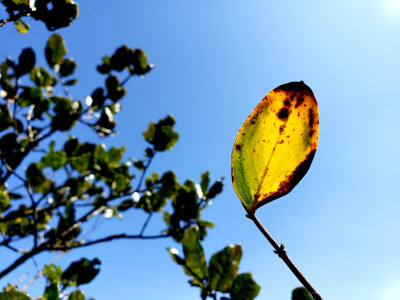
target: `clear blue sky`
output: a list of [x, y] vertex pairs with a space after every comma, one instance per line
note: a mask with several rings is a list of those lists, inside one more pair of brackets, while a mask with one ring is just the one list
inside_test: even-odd
[[[271, 247], [248, 219], [230, 183], [230, 156], [234, 139], [242, 123], [265, 94], [280, 84], [302, 80], [313, 89], [320, 107], [320, 138], [319, 147], [309, 172], [298, 186], [288, 195], [261, 208], [256, 214], [279, 243], [284, 243], [291, 258], [325, 299], [400, 300], [400, 195], [400, 116], [400, 2], [395, 0], [356, 1], [304, 1], [168, 0], [127, 1], [80, 0], [80, 16], [70, 27], [58, 31], [65, 37], [69, 53], [78, 63], [77, 76], [81, 82], [71, 91], [75, 98], [83, 99], [101, 84], [102, 78], [94, 70], [103, 55], [111, 54], [122, 44], [143, 49], [156, 67], [146, 78], [133, 80], [127, 85], [128, 95], [123, 101], [123, 111], [117, 116], [119, 135], [103, 141], [108, 145], [127, 145], [127, 156], [140, 157], [144, 144], [141, 135], [148, 123], [172, 114], [177, 120], [176, 130], [180, 133], [180, 139], [172, 151], [158, 156], [152, 169], [160, 173], [173, 168], [182, 182], [188, 178], [198, 181], [202, 171], [209, 170], [213, 179], [225, 176], [225, 190], [205, 212], [206, 217], [216, 223], [203, 244], [207, 257], [229, 244], [242, 243], [244, 253], [240, 268], [241, 272], [251, 272], [262, 288], [258, 299], [289, 300], [291, 291], [299, 282], [273, 252]], [[198, 290], [190, 287], [181, 268], [172, 262], [165, 247], [179, 247], [171, 240], [157, 241], [120, 241], [73, 251], [57, 262], [65, 268], [73, 259], [98, 257], [102, 260], [101, 272], [91, 284], [83, 287], [85, 294], [98, 300], [115, 299], [199, 299]], [[42, 24], [32, 21], [30, 34], [18, 35], [11, 24], [0, 29], [1, 55], [10, 55], [16, 58], [24, 47], [33, 46], [44, 66], [43, 49], [50, 34]], [[93, 237], [124, 231], [136, 234], [146, 215], [133, 211], [122, 219], [105, 223]], [[30, 279], [35, 273], [32, 262], [28, 262], [8, 277], [12, 284], [28, 271]], [[162, 224], [161, 216], [150, 225], [149, 232], [156, 233]], [[42, 292], [43, 280], [28, 291], [37, 296]], [[38, 263], [45, 263], [55, 255], [41, 255]], [[2, 255], [0, 261], [4, 266], [11, 257]], [[87, 139], [95, 140], [94, 134], [87, 133]]]

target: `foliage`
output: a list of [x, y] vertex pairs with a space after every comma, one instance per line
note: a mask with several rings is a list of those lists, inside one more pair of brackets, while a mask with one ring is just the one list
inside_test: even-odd
[[46, 25], [47, 29], [53, 31], [60, 28], [69, 26], [74, 21], [78, 15], [78, 4], [71, 0], [37, 0], [33, 1], [29, 0], [1, 0], [1, 2], [6, 8], [9, 18], [0, 21], [0, 26], [12, 21], [20, 33], [27, 33], [30, 27], [31, 26], [20, 19], [30, 16], [37, 21], [41, 21]]
[[[207, 264], [201, 243], [214, 223], [202, 219], [202, 212], [223, 189], [222, 179], [211, 183], [209, 171], [200, 175], [199, 185], [189, 179], [180, 184], [174, 171], [148, 174], [150, 166], [157, 153], [171, 150], [180, 136], [174, 130], [175, 120], [171, 115], [150, 124], [142, 134], [148, 145], [141, 160], [126, 158], [124, 146], [107, 148], [105, 144], [93, 142], [71, 135], [71, 131], [77, 126], [89, 128], [99, 138], [113, 137], [117, 123], [116, 114], [121, 110], [121, 102], [127, 93], [126, 84], [133, 77], [147, 75], [153, 68], [143, 50], [131, 48], [125, 45], [118, 48], [112, 55], [104, 56], [96, 69], [104, 78], [104, 83], [93, 90], [85, 100], [73, 98], [68, 87], [79, 83], [74, 75], [77, 64], [68, 54], [63, 37], [57, 33], [50, 36], [45, 46], [45, 57], [48, 67], [36, 65], [36, 53], [30, 48], [23, 49], [17, 60], [8, 57], [0, 65], [0, 230], [2, 237], [0, 246], [20, 255], [15, 261], [0, 271], [1, 279], [30, 259], [43, 252], [65, 253], [75, 248], [85, 247], [119, 239], [148, 239], [171, 238], [182, 245], [184, 256], [180, 257], [175, 249], [168, 249], [174, 261], [181, 265], [187, 275], [191, 277], [190, 284], [200, 288], [201, 299], [209, 297], [217, 300], [217, 293], [222, 293], [221, 299], [241, 300], [254, 299], [261, 289], [249, 273], [238, 273], [242, 250], [241, 245], [231, 245], [214, 254]], [[30, 27], [24, 20], [28, 16], [45, 24], [50, 31], [69, 26], [78, 15], [78, 6], [73, 0], [1, 0], [9, 19], [0, 20], [0, 27], [12, 21], [19, 33], [27, 33]], [[96, 258], [81, 258], [64, 269], [52, 263], [45, 265], [35, 278], [45, 274], [46, 285], [41, 299], [57, 299], [80, 300], [88, 299], [80, 288], [94, 279], [100, 271], [100, 260]], [[87, 241], [88, 222], [95, 218], [121, 218], [128, 210], [137, 210], [148, 215], [138, 233], [122, 232]], [[30, 283], [21, 289], [9, 284], [0, 295], [0, 299], [11, 300], [31, 299], [25, 291]], [[157, 234], [146, 234], [147, 227], [153, 215], [162, 214], [165, 225]], [[21, 241], [30, 246], [20, 250]], [[47, 141], [56, 135], [59, 142]], [[22, 162], [28, 163], [27, 169], [22, 169]]]
[[202, 246], [200, 243], [200, 229], [196, 226], [191, 226], [185, 233], [183, 237], [182, 242], [184, 257], [179, 256], [178, 251], [172, 247], [168, 249], [171, 256], [176, 263], [181, 265], [186, 274], [192, 278], [189, 282], [192, 286], [196, 286], [200, 288], [202, 300], [208, 297], [216, 298], [217, 291], [225, 294], [229, 294], [230, 298], [222, 295], [223, 299], [240, 300], [252, 300], [257, 296], [260, 290], [260, 286], [253, 280], [250, 273], [237, 274], [238, 267], [242, 254], [242, 248], [239, 244], [227, 246], [222, 250], [214, 254], [207, 265]]
[[[212, 223], [201, 219], [201, 213], [222, 190], [222, 180], [211, 185], [208, 171], [202, 175], [199, 186], [189, 179], [180, 185], [174, 171], [169, 171], [160, 175], [154, 172], [146, 178], [147, 171], [156, 154], [171, 150], [180, 136], [174, 130], [175, 120], [171, 115], [157, 122], [151, 122], [143, 135], [149, 146], [145, 149], [143, 158], [139, 160], [124, 160], [125, 146], [107, 149], [105, 145], [88, 142], [70, 135], [61, 145], [52, 140], [39, 158], [36, 151], [46, 140], [58, 132], [68, 132], [78, 124], [88, 127], [100, 137], [112, 136], [116, 125], [115, 114], [119, 113], [121, 100], [126, 94], [125, 85], [130, 78], [147, 74], [152, 68], [142, 50], [123, 46], [117, 49], [114, 54], [104, 57], [96, 70], [105, 76], [105, 86], [96, 88], [85, 102], [74, 99], [67, 88], [78, 81], [73, 76], [77, 64], [73, 59], [68, 58], [64, 40], [60, 34], [52, 34], [48, 40], [45, 49], [45, 57], [49, 68], [36, 65], [36, 54], [29, 48], [23, 50], [17, 61], [7, 58], [1, 65], [1, 94], [4, 104], [0, 104], [0, 129], [2, 133], [0, 140], [1, 175], [0, 180], [0, 229], [4, 239], [0, 245], [16, 252], [21, 252], [13, 245], [22, 240], [32, 240], [32, 247], [24, 250], [20, 258], [0, 273], [1, 278], [30, 258], [44, 251], [64, 251], [121, 238], [142, 239], [171, 237], [177, 241], [181, 241], [186, 230], [196, 224], [203, 239]], [[87, 221], [102, 213], [105, 218], [121, 217], [126, 211], [133, 209], [143, 210], [149, 217], [138, 234], [120, 233], [95, 240], [86, 241], [83, 235]], [[57, 267], [50, 265], [44, 268], [49, 281], [43, 297], [51, 300], [70, 286], [78, 286], [92, 280], [100, 270], [93, 265], [99, 265], [99, 260], [82, 259], [63, 271]], [[166, 225], [159, 235], [145, 235], [145, 229], [152, 215], [163, 212]], [[21, 185], [11, 191], [6, 187], [10, 179], [19, 180]], [[29, 156], [29, 165], [23, 174], [19, 169], [22, 161]], [[72, 292], [69, 297], [83, 297], [77, 292]], [[170, 200], [171, 210], [164, 208]], [[119, 74], [125, 74], [125, 78], [120, 81]], [[31, 157], [35, 151], [36, 160]], [[64, 90], [64, 95], [56, 92]]]

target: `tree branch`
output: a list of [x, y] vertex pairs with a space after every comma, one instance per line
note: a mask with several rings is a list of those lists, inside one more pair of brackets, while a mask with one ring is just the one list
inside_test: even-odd
[[142, 236], [143, 236], [145, 230], [147, 226], [150, 221], [152, 216], [152, 212], [151, 212], [147, 214], [149, 215], [148, 216], [144, 224], [143, 225], [139, 235]]
[[72, 249], [94, 245], [100, 243], [111, 241], [117, 239], [136, 239], [147, 240], [165, 238], [169, 237], [169, 235], [167, 234], [153, 235], [146, 236], [140, 235], [130, 235], [123, 233], [121, 234], [117, 234], [113, 235], [103, 238], [97, 240], [89, 241], [85, 243], [73, 245], [58, 245], [50, 246], [49, 250], [59, 250], [63, 251]]
[[12, 22], [16, 21], [21, 18], [30, 15], [30, 12], [28, 11], [20, 11], [18, 14], [14, 15], [10, 15], [10, 18], [6, 19], [4, 19], [0, 20], [0, 27], [1, 27], [8, 23], [8, 22]]
[[8, 267], [2, 271], [0, 273], [0, 279], [7, 275], [9, 273], [16, 268], [22, 264], [27, 260], [37, 254], [45, 250], [45, 246], [43, 243], [41, 246], [34, 248], [30, 251], [26, 253], [21, 256]]

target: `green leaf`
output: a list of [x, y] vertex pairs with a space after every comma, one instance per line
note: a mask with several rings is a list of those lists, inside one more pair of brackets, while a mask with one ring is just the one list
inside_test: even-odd
[[13, 121], [11, 120], [10, 115], [8, 112], [7, 106], [5, 105], [0, 104], [0, 131], [2, 131], [8, 128], [13, 125]]
[[40, 103], [43, 99], [42, 91], [41, 88], [37, 87], [25, 87], [23, 91], [18, 98], [18, 104], [22, 107], [26, 107], [32, 104], [36, 105]]
[[313, 300], [312, 296], [310, 294], [305, 287], [296, 287], [292, 292], [292, 300]]
[[110, 60], [110, 67], [115, 70], [117, 71], [121, 71], [126, 67], [133, 63], [135, 53], [134, 50], [133, 50], [126, 46], [121, 46], [123, 47], [118, 48], [112, 56]]
[[150, 123], [147, 131], [144, 132], [143, 135], [147, 142], [153, 145], [156, 151], [161, 151], [170, 150], [174, 146], [178, 139], [179, 134], [173, 131], [173, 125], [175, 124], [175, 120], [172, 116], [168, 116], [164, 119], [159, 121], [157, 124], [153, 122]]
[[53, 97], [51, 98], [55, 105], [53, 109], [56, 114], [53, 118], [51, 125], [54, 130], [66, 131], [72, 128], [76, 123], [81, 113], [82, 109], [82, 103], [79, 101], [70, 101], [69, 99], [57, 96], [59, 97]]
[[73, 74], [77, 65], [74, 59], [70, 58], [68, 59], [64, 59], [60, 67], [59, 73], [60, 71], [61, 76], [65, 77], [70, 75]]
[[182, 240], [183, 250], [185, 257], [185, 264], [189, 271], [195, 274], [195, 276], [192, 275], [194, 279], [194, 281], [200, 284], [202, 283], [199, 279], [204, 280], [208, 275], [208, 270], [205, 259], [203, 249], [200, 242], [199, 230], [197, 226], [191, 226], [185, 233]]
[[114, 101], [118, 101], [120, 99], [126, 94], [126, 90], [124, 88], [120, 83], [118, 78], [115, 76], [110, 75], [106, 80], [106, 88], [108, 92], [108, 98], [109, 98]]
[[207, 199], [211, 199], [215, 197], [222, 192], [223, 188], [223, 186], [222, 179], [219, 180], [213, 184], [209, 190], [206, 195]]
[[9, 204], [10, 200], [10, 198], [7, 191], [2, 189], [0, 191], [0, 213], [6, 210], [12, 206]]
[[[168, 251], [174, 261], [175, 262], [179, 265], [185, 266], [185, 260], [178, 255], [178, 251], [174, 248], [167, 248]], [[194, 275], [186, 271], [186, 273], [191, 276]], [[185, 271], [188, 270], [185, 268], [184, 267]]]
[[216, 253], [211, 257], [209, 265], [209, 270], [211, 286], [211, 290], [215, 290], [225, 293], [230, 291], [233, 282], [236, 277], [239, 264], [242, 254], [242, 249], [240, 245], [232, 245], [225, 248], [221, 251]]
[[14, 23], [14, 24], [16, 28], [19, 33], [24, 34], [28, 32], [30, 27], [30, 25], [26, 23], [21, 20], [16, 20]]
[[295, 187], [307, 172], [310, 166], [317, 148], [319, 131], [318, 106], [316, 99], [311, 89], [302, 82], [293, 82], [279, 86], [266, 95], [243, 124], [236, 138], [233, 149], [231, 161], [232, 169], [232, 180], [234, 188], [242, 203], [248, 211], [253, 212], [261, 206], [287, 194]]
[[85, 298], [83, 292], [81, 290], [77, 290], [75, 291], [69, 295], [68, 300], [85, 300]]
[[58, 300], [59, 298], [59, 292], [58, 283], [51, 283], [50, 285], [46, 287], [45, 293], [43, 295], [42, 299], [45, 300]]
[[145, 74], [147, 71], [147, 59], [146, 55], [144, 51], [140, 49], [136, 49], [134, 53], [134, 59], [133, 63], [134, 67], [134, 73], [140, 75]]
[[67, 161], [67, 157], [65, 152], [64, 151], [60, 151], [54, 152], [52, 151], [43, 157], [42, 161], [43, 167], [50, 167], [54, 170], [57, 170], [61, 168], [65, 165]]
[[0, 293], [0, 299], [3, 300], [32, 300], [30, 297], [23, 293], [16, 290], [10, 290], [12, 291], [8, 291]]
[[123, 156], [124, 151], [125, 153], [125, 148], [124, 146], [120, 148], [113, 147], [107, 152], [106, 157], [106, 161], [109, 167], [116, 167], [120, 162]]
[[51, 283], [59, 283], [61, 280], [62, 273], [63, 273], [61, 268], [52, 264], [50, 265], [45, 265], [44, 268], [45, 274], [48, 279], [50, 282]]
[[62, 274], [62, 282], [64, 287], [71, 286], [77, 286], [83, 284], [88, 283], [94, 279], [100, 271], [98, 267], [100, 265], [100, 261], [96, 258], [91, 261], [83, 257], [81, 260], [73, 262]]
[[7, 77], [7, 73], [8, 73], [9, 66], [7, 62], [7, 60], [3, 62], [2, 62], [0, 66], [0, 71], [1, 77]]
[[201, 179], [200, 184], [201, 190], [204, 196], [205, 194], [206, 196], [208, 187], [210, 180], [209, 174], [210, 175], [208, 171], [207, 171], [202, 174], [201, 175]]
[[47, 25], [48, 30], [53, 31], [60, 28], [68, 26], [78, 15], [79, 10], [78, 8], [78, 4], [71, 0], [35, 0], [35, 10], [30, 13], [34, 19], [43, 21]]
[[34, 66], [36, 61], [35, 56], [35, 54], [31, 48], [25, 48], [21, 53], [19, 57], [19, 62], [15, 69], [16, 77], [19, 77], [30, 72]]
[[1, 77], [0, 80], [0, 84], [5, 93], [5, 95], [2, 94], [1, 97], [5, 99], [13, 99], [16, 94], [16, 89], [15, 87], [10, 81], [3, 77]]
[[231, 300], [251, 300], [255, 298], [259, 293], [260, 289], [260, 287], [252, 278], [252, 277], [251, 273], [245, 273], [237, 276], [233, 283], [232, 287], [230, 292]]
[[31, 185], [31, 186], [36, 187], [41, 185], [45, 182], [46, 178], [43, 173], [39, 163], [32, 163], [28, 168], [26, 171], [26, 175], [27, 179]]
[[65, 47], [63, 37], [59, 34], [53, 34], [49, 39], [46, 46], [45, 51], [45, 53], [46, 59], [50, 67], [54, 69], [56, 66], [60, 66], [63, 62], [63, 58], [67, 51]]
[[96, 110], [100, 109], [103, 105], [105, 101], [104, 90], [101, 88], [97, 88], [92, 94], [91, 96], [92, 102], [90, 105], [94, 110]]
[[31, 70], [30, 75], [30, 77], [33, 82], [34, 82], [36, 86], [41, 87], [47, 87], [53, 85], [55, 82], [55, 80], [50, 74], [47, 70], [42, 67], [37, 68], [35, 67]]
[[67, 86], [71, 86], [74, 85], [79, 81], [76, 79], [72, 79], [65, 82], [66, 87]]

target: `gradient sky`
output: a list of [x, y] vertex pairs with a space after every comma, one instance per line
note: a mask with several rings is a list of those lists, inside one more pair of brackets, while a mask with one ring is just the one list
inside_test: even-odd
[[[259, 209], [257, 215], [278, 243], [284, 243], [288, 254], [324, 299], [400, 300], [400, 195], [400, 116], [400, 2], [395, 0], [312, 1], [160, 0], [127, 1], [79, 0], [80, 16], [70, 27], [58, 31], [66, 40], [69, 53], [78, 62], [77, 77], [80, 81], [71, 91], [75, 98], [83, 99], [104, 81], [94, 68], [104, 55], [112, 54], [122, 44], [143, 49], [156, 67], [147, 77], [130, 81], [127, 86], [128, 94], [122, 101], [123, 110], [117, 117], [119, 135], [103, 140], [108, 145], [127, 146], [126, 156], [141, 157], [145, 145], [141, 135], [148, 123], [172, 114], [177, 120], [176, 129], [180, 134], [180, 139], [172, 151], [158, 155], [151, 169], [160, 173], [170, 169], [175, 170], [181, 183], [189, 178], [198, 181], [201, 173], [209, 169], [213, 180], [224, 177], [225, 190], [205, 212], [205, 217], [216, 223], [203, 244], [207, 258], [229, 244], [241, 243], [244, 250], [239, 272], [252, 272], [254, 279], [262, 286], [258, 299], [290, 299], [291, 290], [300, 284], [274, 252], [271, 247], [248, 219], [232, 187], [230, 180], [230, 156], [234, 140], [241, 125], [260, 100], [271, 90], [283, 83], [302, 80], [312, 88], [319, 103], [320, 115], [320, 136], [319, 147], [309, 172], [290, 194]], [[119, 241], [73, 251], [56, 262], [64, 268], [74, 259], [99, 257], [102, 262], [101, 271], [93, 282], [82, 288], [86, 295], [100, 300], [113, 299], [200, 299], [198, 290], [187, 285], [188, 276], [169, 257], [165, 247], [180, 247], [171, 240], [156, 241]], [[45, 66], [43, 48], [50, 34], [41, 23], [32, 21], [30, 34], [20, 35], [10, 23], [0, 30], [1, 55], [17, 58], [22, 48], [30, 46], [36, 50], [39, 63]], [[146, 215], [131, 210], [122, 220], [106, 222], [91, 238], [103, 236], [116, 232], [137, 233]], [[28, 277], [20, 286], [35, 275], [34, 263], [28, 262], [0, 283], [15, 282], [28, 271]], [[44, 285], [43, 279], [28, 290], [32, 296], [41, 295]], [[148, 233], [157, 233], [162, 226], [161, 215], [149, 226]], [[0, 264], [6, 266], [13, 256], [1, 251]], [[38, 257], [38, 264], [49, 262], [55, 255], [44, 254]], [[87, 140], [98, 141], [92, 132], [85, 132]]]

